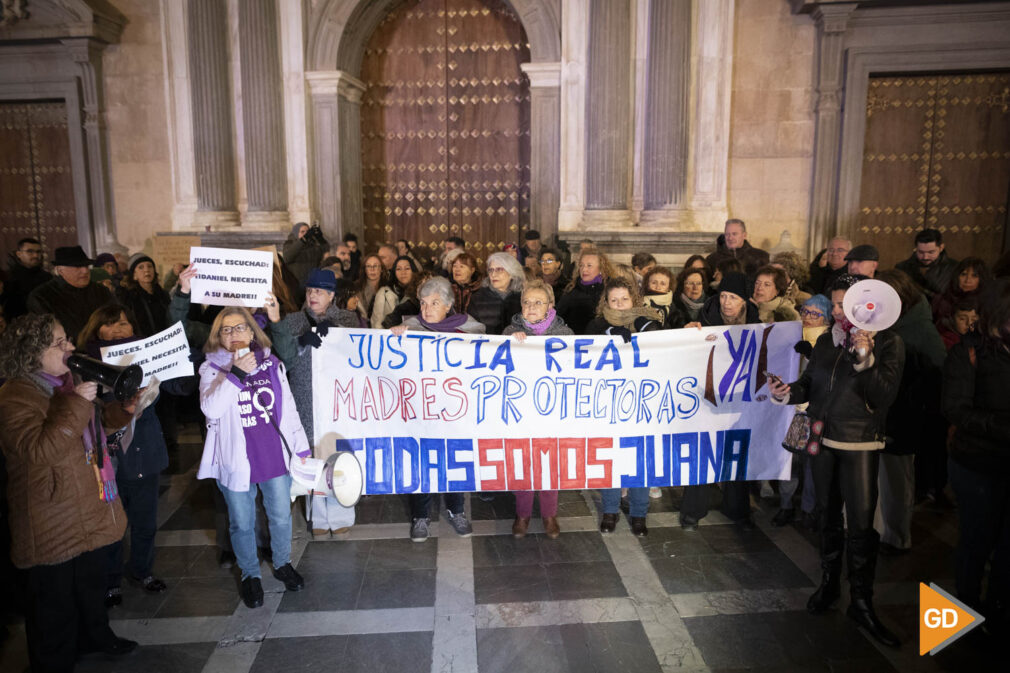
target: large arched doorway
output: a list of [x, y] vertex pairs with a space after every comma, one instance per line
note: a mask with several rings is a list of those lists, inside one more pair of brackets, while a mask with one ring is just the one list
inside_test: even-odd
[[402, 238], [431, 252], [445, 237], [458, 236], [467, 241], [477, 254], [484, 256], [520, 239], [530, 220], [530, 90], [520, 65], [530, 60], [526, 34], [518, 17], [503, 0], [423, 0], [398, 6], [379, 23], [366, 44], [360, 73], [365, 89], [361, 99], [361, 139], [363, 227], [366, 248]]

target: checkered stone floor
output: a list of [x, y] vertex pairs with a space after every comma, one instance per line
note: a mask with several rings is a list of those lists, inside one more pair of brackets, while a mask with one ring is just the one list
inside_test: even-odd
[[[155, 573], [169, 584], [163, 595], [148, 595], [133, 585], [124, 586], [124, 603], [110, 612], [114, 630], [143, 644], [134, 654], [114, 662], [87, 656], [78, 671], [272, 673], [277, 670], [459, 673], [717, 671], [932, 671], [995, 670], [967, 638], [935, 658], [918, 656], [915, 628], [918, 581], [933, 582], [952, 590], [952, 556], [956, 533], [955, 514], [921, 509], [915, 514], [913, 554], [879, 560], [876, 601], [880, 613], [905, 641], [898, 651], [879, 647], [843, 615], [847, 602], [823, 617], [810, 617], [803, 608], [820, 575], [815, 536], [799, 526], [770, 527], [776, 503], [755, 501], [756, 530], [742, 531], [713, 510], [696, 532], [683, 532], [678, 523], [679, 491], [671, 488], [650, 505], [648, 538], [634, 538], [623, 515], [615, 534], [604, 536], [597, 532], [599, 497], [595, 492], [562, 492], [560, 499], [561, 538], [546, 539], [535, 510], [528, 538], [511, 538], [514, 498], [504, 493], [485, 503], [472, 493], [466, 500], [475, 535], [466, 539], [456, 536], [433, 504], [432, 537], [425, 543], [410, 542], [406, 497], [365, 497], [357, 508], [357, 526], [339, 539], [312, 541], [298, 507], [291, 558], [306, 580], [305, 591], [286, 594], [264, 563], [265, 606], [250, 611], [239, 601], [237, 572], [219, 568], [214, 540], [213, 483], [194, 481], [200, 445], [190, 429], [163, 482]], [[25, 671], [23, 627], [15, 623], [13, 636], [0, 651], [0, 671]]]

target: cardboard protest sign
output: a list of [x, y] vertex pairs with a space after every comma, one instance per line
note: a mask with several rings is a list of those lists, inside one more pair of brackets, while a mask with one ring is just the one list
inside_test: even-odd
[[315, 444], [324, 452], [351, 450], [364, 468], [367, 494], [430, 492], [683, 486], [733, 480], [788, 479], [792, 456], [780, 447], [793, 414], [792, 408], [771, 404], [764, 371], [768, 370], [789, 381], [797, 374], [798, 356], [792, 348], [802, 335], [800, 322], [662, 331], [634, 335], [628, 344], [615, 337], [529, 337], [522, 345], [509, 337], [408, 331], [400, 338], [385, 330], [331, 330], [312, 355]]
[[160, 381], [194, 375], [193, 363], [189, 359], [190, 353], [189, 346], [182, 323], [178, 322], [172, 326], [151, 337], [113, 346], [100, 348], [103, 362], [119, 366], [135, 364], [142, 368], [144, 376], [141, 386], [146, 388], [154, 376]]
[[262, 307], [265, 303], [267, 293], [272, 290], [273, 254], [265, 251], [195, 247], [190, 250], [190, 263], [196, 267], [197, 273], [191, 284], [191, 301], [195, 304], [204, 304], [226, 306]]
[[153, 240], [153, 247], [152, 256], [159, 268], [164, 272], [171, 268], [176, 264], [188, 264], [190, 259], [190, 248], [198, 247], [202, 244], [200, 236], [186, 235], [154, 235]]

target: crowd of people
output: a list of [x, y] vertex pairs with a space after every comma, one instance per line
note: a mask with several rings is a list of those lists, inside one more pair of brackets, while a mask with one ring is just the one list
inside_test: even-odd
[[[263, 604], [260, 556], [290, 592], [305, 587], [290, 560], [292, 525], [289, 466], [293, 460], [329, 457], [313, 445], [311, 352], [331, 330], [351, 327], [506, 335], [518, 341], [541, 335], [607, 335], [627, 340], [636, 332], [801, 320], [801, 375], [795, 382], [771, 381], [771, 403], [792, 405], [810, 421], [811, 451], [794, 451], [791, 478], [775, 484], [740, 481], [684, 488], [679, 525], [694, 532], [721, 490], [721, 509], [737, 527], [752, 529], [751, 495], [779, 498], [773, 527], [798, 522], [820, 532], [823, 579], [807, 606], [811, 614], [827, 611], [839, 597], [844, 560], [850, 588], [848, 615], [886, 646], [900, 644], [872, 608], [873, 584], [877, 554], [901, 555], [910, 552], [912, 508], [923, 500], [958, 509], [960, 535], [956, 553], [957, 594], [1005, 632], [1010, 594], [1010, 395], [1010, 261], [1005, 254], [992, 269], [980, 258], [951, 259], [937, 229], [917, 232], [910, 257], [885, 271], [875, 246], [835, 237], [810, 263], [793, 251], [771, 255], [749, 243], [745, 222], [731, 218], [711, 253], [691, 255], [679, 270], [663, 266], [647, 251], [618, 264], [590, 240], [547, 247], [535, 230], [481, 261], [459, 237], [446, 238], [434, 257], [401, 240], [365, 252], [351, 233], [332, 246], [315, 226], [295, 224], [274, 269], [274, 285], [265, 305], [254, 310], [190, 304], [190, 288], [198, 269], [177, 264], [163, 279], [147, 255], [89, 257], [79, 246], [56, 248], [49, 273], [39, 240], [21, 239], [0, 279], [0, 440], [4, 461], [3, 553], [9, 587], [21, 586], [32, 669], [67, 670], [84, 650], [124, 655], [137, 645], [112, 633], [107, 612], [122, 602], [123, 577], [154, 593], [167, 588], [153, 573], [159, 478], [178, 446], [178, 416], [190, 401], [197, 400], [206, 442], [197, 477], [216, 480], [220, 564], [238, 566], [240, 599], [252, 609]], [[97, 357], [101, 348], [148, 337], [182, 321], [199, 374], [163, 383], [156, 403], [138, 409], [139, 396], [124, 400], [73, 376], [66, 362], [73, 351]], [[846, 291], [866, 277], [891, 285], [903, 302], [894, 327], [874, 334], [852, 327], [842, 308]], [[650, 499], [663, 496], [659, 489], [602, 490], [600, 532], [614, 532], [625, 509], [633, 534], [646, 537]], [[355, 524], [354, 509], [319, 494], [308, 498], [304, 515], [315, 539], [339, 535]], [[513, 536], [526, 536], [537, 496], [545, 535], [559, 537], [558, 491], [517, 492]], [[411, 540], [428, 539], [434, 494], [409, 495]], [[462, 493], [447, 493], [437, 510], [458, 535], [472, 535]], [[126, 528], [130, 530], [129, 559], [122, 559]]]

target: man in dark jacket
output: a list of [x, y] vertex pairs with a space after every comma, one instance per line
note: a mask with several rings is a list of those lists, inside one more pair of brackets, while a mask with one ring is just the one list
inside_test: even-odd
[[897, 264], [896, 268], [908, 274], [923, 290], [930, 303], [936, 294], [944, 292], [947, 288], [954, 270], [958, 262], [946, 255], [941, 231], [934, 229], [924, 229], [916, 234], [913, 254], [907, 259]]
[[820, 252], [810, 265], [810, 278], [807, 284], [813, 294], [826, 294], [833, 283], [840, 275], [847, 272], [846, 256], [852, 248], [852, 243], [848, 239], [837, 237], [829, 241], [826, 248]]
[[43, 247], [37, 239], [31, 238], [22, 238], [18, 243], [17, 250], [9, 255], [9, 277], [6, 284], [6, 293], [9, 299], [5, 307], [5, 316], [8, 322], [28, 311], [26, 303], [29, 295], [35, 288], [51, 280], [54, 276], [43, 269]]
[[732, 258], [737, 259], [743, 264], [745, 273], [751, 277], [759, 267], [769, 264], [769, 255], [766, 251], [753, 247], [747, 240], [746, 224], [741, 220], [733, 218], [726, 221], [725, 225], [724, 234], [717, 243], [717, 250], [707, 257], [708, 266], [713, 269], [723, 260]]
[[[300, 288], [303, 286], [310, 271], [318, 267], [329, 246], [325, 239], [320, 235], [310, 235], [310, 228], [308, 224], [301, 222], [294, 225], [290, 234], [283, 245], [283, 255], [284, 263], [297, 279]], [[319, 232], [318, 228], [314, 231]]]
[[57, 277], [36, 288], [28, 297], [27, 306], [30, 312], [39, 314], [52, 313], [60, 322], [69, 338], [76, 338], [94, 311], [113, 300], [111, 293], [102, 284], [90, 281], [90, 268], [93, 264], [93, 260], [89, 259], [80, 246], [58, 247], [55, 252], [54, 269]]

